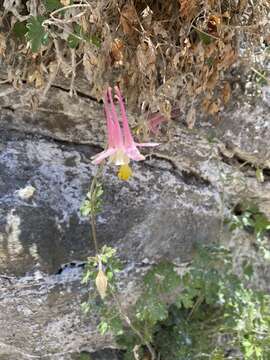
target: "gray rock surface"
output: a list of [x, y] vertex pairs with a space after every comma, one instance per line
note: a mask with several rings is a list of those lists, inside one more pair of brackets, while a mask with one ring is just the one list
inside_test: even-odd
[[[0, 98], [1, 113], [0, 160], [0, 288], [0, 359], [6, 360], [35, 358], [42, 359], [71, 359], [74, 353], [85, 350], [90, 352], [115, 345], [110, 337], [102, 337], [96, 332], [95, 319], [84, 318], [79, 308], [88, 290], [79, 284], [83, 263], [94, 250], [87, 219], [81, 217], [79, 210], [96, 170], [90, 159], [105, 144], [104, 121], [101, 106], [86, 97], [70, 98], [66, 91], [52, 88], [45, 103], [34, 113], [24, 107], [21, 100], [26, 94], [22, 92]], [[231, 120], [217, 125], [214, 135], [207, 121], [202, 127], [190, 131], [177, 122], [172, 124], [170, 141], [165, 141], [151, 153], [145, 162], [132, 165], [135, 176], [128, 182], [119, 182], [115, 168], [106, 165], [104, 177], [104, 209], [97, 219], [97, 231], [100, 244], [106, 243], [117, 248], [126, 265], [122, 278], [125, 287], [140, 271], [140, 267], [167, 258], [182, 263], [190, 260], [195, 243], [229, 242], [231, 235], [223, 225], [224, 215], [228, 214], [230, 207], [242, 198], [257, 199], [265, 211], [270, 214], [269, 138], [270, 130], [266, 107], [260, 104], [256, 108], [242, 107], [223, 116]], [[260, 166], [265, 171], [265, 182], [259, 183], [255, 177], [256, 166]], [[241, 167], [242, 162], [247, 162], [247, 166]], [[237, 127], [233, 122], [237, 115]], [[7, 92], [10, 87], [6, 86], [3, 91]]]

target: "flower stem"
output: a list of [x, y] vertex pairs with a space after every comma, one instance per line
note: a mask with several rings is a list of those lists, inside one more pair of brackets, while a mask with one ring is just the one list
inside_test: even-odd
[[91, 183], [90, 190], [91, 208], [90, 217], [91, 231], [92, 239], [94, 243], [95, 254], [98, 254], [99, 247], [97, 239], [96, 224], [96, 200], [97, 202], [96, 195], [96, 191], [98, 183], [98, 179], [101, 177], [103, 170], [103, 165], [101, 165], [98, 169], [96, 174], [93, 179]]

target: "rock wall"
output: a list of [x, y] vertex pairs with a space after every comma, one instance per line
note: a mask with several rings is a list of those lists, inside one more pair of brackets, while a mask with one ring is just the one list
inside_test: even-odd
[[[17, 92], [9, 85], [4, 83], [1, 87], [0, 105], [1, 109], [0, 122], [0, 270], [0, 359], [6, 360], [35, 358], [40, 359], [71, 359], [74, 353], [82, 351], [91, 351], [114, 346], [111, 337], [101, 337], [96, 330], [94, 317], [84, 318], [80, 310], [80, 305], [88, 290], [80, 285], [80, 278], [84, 262], [93, 251], [93, 247], [88, 220], [80, 216], [79, 209], [97, 168], [91, 164], [91, 157], [106, 144], [102, 106], [78, 88], [78, 96], [71, 99], [65, 86], [56, 84], [51, 88], [45, 101], [33, 112], [30, 107], [31, 91], [26, 87]], [[194, 130], [187, 130], [180, 117], [170, 123], [168, 135], [160, 137], [161, 145], [150, 153], [145, 162], [132, 165], [135, 176], [128, 182], [119, 182], [114, 167], [106, 166], [104, 180], [104, 207], [97, 220], [97, 231], [100, 244], [106, 243], [117, 248], [125, 263], [125, 269], [121, 275], [124, 287], [130, 288], [133, 280], [149, 265], [163, 258], [168, 258], [181, 263], [190, 261], [196, 243], [231, 242], [231, 235], [224, 225], [224, 218], [234, 204], [244, 198], [255, 199], [270, 217], [270, 125], [268, 104], [259, 101], [253, 106], [236, 99], [235, 103], [222, 114], [217, 122], [203, 117]], [[256, 167], [263, 168], [265, 181], [261, 183], [256, 178]]]

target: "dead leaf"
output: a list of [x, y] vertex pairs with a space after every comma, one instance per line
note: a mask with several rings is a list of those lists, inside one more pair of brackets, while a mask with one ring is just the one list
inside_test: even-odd
[[224, 103], [224, 104], [228, 103], [229, 100], [231, 96], [231, 87], [229, 83], [230, 82], [225, 82], [225, 83], [222, 90], [222, 99]]
[[189, 21], [195, 17], [197, 10], [198, 3], [197, 5], [197, 0], [179, 0], [180, 6], [180, 15], [184, 20]]
[[120, 23], [123, 29], [123, 32], [127, 35], [132, 35], [135, 30], [134, 28], [136, 27], [138, 21], [138, 17], [137, 12], [133, 4], [126, 4], [122, 7], [120, 15]]
[[218, 81], [219, 77], [219, 72], [218, 74], [217, 70], [214, 70], [212, 74], [209, 77], [207, 82], [206, 87], [208, 90], [213, 90], [215, 87]]
[[42, 87], [44, 85], [44, 81], [43, 76], [39, 70], [35, 70], [35, 71], [30, 74], [29, 74], [27, 79], [29, 83], [33, 83], [33, 82], [35, 83], [35, 87], [38, 88]]
[[207, 110], [207, 112], [211, 115], [213, 115], [219, 112], [220, 109], [219, 106], [218, 102], [212, 102], [209, 106]]
[[221, 17], [216, 15], [211, 15], [208, 20], [207, 25], [207, 32], [208, 32], [215, 35], [217, 34], [221, 23]]
[[102, 269], [99, 269], [97, 276], [95, 281], [98, 292], [102, 299], [104, 299], [106, 295], [108, 283], [107, 276], [105, 274]]
[[189, 129], [192, 129], [194, 127], [196, 120], [196, 109], [193, 107], [191, 107], [188, 111], [187, 115], [185, 120], [187, 125]]
[[150, 41], [147, 40], [142, 42], [142, 43], [138, 45], [136, 53], [137, 57], [138, 66], [140, 71], [147, 75], [151, 75], [155, 70], [156, 56], [156, 52], [153, 43], [149, 40]]
[[217, 70], [224, 70], [230, 67], [236, 60], [236, 54], [234, 50], [230, 44], [223, 49], [223, 53], [221, 57], [220, 55], [220, 60], [217, 65]]
[[123, 65], [124, 54], [123, 52], [124, 48], [124, 44], [122, 40], [117, 38], [115, 38], [112, 44], [111, 53], [112, 58], [116, 66], [117, 65]]

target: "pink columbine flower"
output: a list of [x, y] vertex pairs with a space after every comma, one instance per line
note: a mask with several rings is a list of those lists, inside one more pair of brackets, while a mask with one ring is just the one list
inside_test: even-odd
[[122, 126], [120, 126], [112, 95], [112, 89], [109, 87], [104, 95], [104, 105], [107, 124], [108, 148], [93, 157], [93, 163], [98, 164], [108, 157], [109, 157], [109, 162], [121, 166], [118, 174], [119, 178], [126, 180], [133, 174], [129, 166], [130, 159], [137, 161], [143, 160], [146, 158], [139, 152], [138, 147], [146, 146], [149, 147], [157, 146], [157, 143], [138, 143], [134, 141], [129, 126], [124, 103], [121, 93], [118, 87], [115, 87], [116, 98], [119, 102], [121, 114]]

